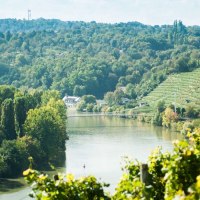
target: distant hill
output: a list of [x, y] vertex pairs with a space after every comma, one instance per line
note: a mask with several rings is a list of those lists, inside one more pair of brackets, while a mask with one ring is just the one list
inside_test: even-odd
[[155, 105], [160, 101], [164, 100], [167, 105], [171, 104], [175, 104], [178, 107], [185, 107], [189, 105], [193, 105], [195, 107], [200, 107], [200, 67], [192, 72], [188, 72], [171, 75], [168, 78], [145, 97], [141, 101], [146, 102], [150, 105]]
[[70, 22], [67, 23], [60, 20], [54, 19], [46, 20], [48, 19], [39, 18], [41, 19], [33, 20], [26, 20], [8, 19], [0, 19], [0, 31], [3, 32], [10, 31], [11, 33], [18, 32], [28, 32], [32, 31], [51, 30], [57, 30], [70, 28]]
[[[40, 31], [44, 31], [42, 30], [49, 31], [56, 31], [73, 29], [75, 30], [80, 28], [84, 26], [90, 27], [97, 23], [94, 21], [87, 23], [88, 22], [78, 21], [62, 21], [58, 19], [48, 19], [40, 18], [38, 19], [29, 20], [23, 19], [25, 20], [18, 19], [20, 20], [14, 19], [0, 19], [0, 32], [4, 32], [9, 31], [12, 33], [21, 32]], [[127, 24], [133, 26], [143, 28], [147, 27], [147, 26], [141, 23], [137, 22], [131, 22], [127, 23], [117, 23], [120, 24], [125, 24], [127, 27]], [[109, 24], [99, 23], [97, 24], [102, 25], [104, 25], [109, 26]], [[111, 28], [113, 26], [111, 25], [110, 25]]]

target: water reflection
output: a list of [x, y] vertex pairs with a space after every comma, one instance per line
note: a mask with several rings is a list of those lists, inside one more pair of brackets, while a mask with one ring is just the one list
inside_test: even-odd
[[128, 156], [134, 159], [137, 159], [142, 162], [146, 162], [151, 151], [158, 146], [162, 146], [163, 151], [171, 151], [172, 147], [171, 141], [179, 137], [177, 133], [172, 133], [168, 130], [160, 127], [155, 127], [145, 123], [137, 122], [131, 119], [127, 119], [104, 116], [94, 117], [68, 118], [69, 136], [69, 141], [67, 141], [67, 172], [71, 172], [79, 176], [92, 174], [106, 182], [111, 183], [113, 189], [121, 175], [120, 164], [122, 161], [124, 156]]
[[[78, 117], [68, 118], [68, 125], [69, 139], [66, 144], [67, 149], [66, 154], [67, 159], [66, 162], [66, 170], [64, 167], [58, 170], [62, 172], [65, 171], [74, 173], [77, 176], [83, 176], [91, 174], [96, 176], [97, 178], [101, 178], [103, 181], [111, 184], [110, 192], [113, 190], [121, 175], [121, 165], [124, 156], [129, 156], [130, 158], [137, 159], [145, 163], [148, 157], [148, 156], [153, 149], [158, 146], [162, 146], [163, 151], [171, 151], [172, 147], [171, 141], [180, 137], [180, 135], [176, 133], [171, 133], [170, 130], [152, 126], [141, 122], [137, 122], [131, 119], [127, 119], [104, 116], [95, 116], [91, 117]], [[27, 195], [30, 190], [29, 188], [22, 189], [24, 182], [20, 182], [20, 180], [8, 180], [2, 181], [0, 178], [0, 191], [5, 193], [0, 193], [0, 200], [11, 199], [19, 200], [20, 199], [28, 199]], [[17, 190], [19, 190], [18, 192], [10, 193]], [[11, 194], [5, 194], [7, 192]]]
[[25, 183], [22, 181], [17, 180], [19, 179], [0, 179], [0, 192], [7, 192], [11, 189], [17, 189], [25, 187]]

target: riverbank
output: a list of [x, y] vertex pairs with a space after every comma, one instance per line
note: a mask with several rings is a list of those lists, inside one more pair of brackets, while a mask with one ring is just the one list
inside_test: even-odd
[[[145, 123], [139, 122], [135, 120], [108, 116], [95, 116], [91, 115], [87, 117], [74, 117], [68, 118], [67, 123], [69, 139], [66, 143], [66, 155], [67, 159], [65, 164], [65, 168], [62, 168], [61, 172], [74, 173], [76, 177], [83, 176], [90, 174], [94, 175], [103, 181], [112, 184], [108, 191], [113, 191], [122, 174], [121, 169], [121, 162], [123, 162], [123, 157], [126, 156], [146, 162], [148, 156], [153, 149], [158, 146], [162, 146], [164, 151], [168, 150], [170, 151], [172, 147], [171, 141], [175, 139], [179, 139], [180, 135], [176, 133], [171, 133], [170, 130], [160, 127], [155, 127]], [[23, 199], [25, 192], [29, 193], [28, 188], [19, 187], [18, 191], [16, 191], [17, 188], [8, 190], [0, 194], [0, 200], [8, 200], [12, 199], [19, 200]], [[69, 116], [73, 111], [73, 109], [68, 112]]]
[[[20, 178], [10, 179], [0, 179], [0, 200], [12, 200], [10, 199], [17, 200], [28, 200], [33, 199], [28, 196], [28, 195], [31, 191], [31, 189], [28, 185], [24, 179], [24, 177], [18, 177]], [[44, 173], [47, 173], [50, 177], [57, 173], [64, 173], [66, 172], [66, 168], [64, 167], [60, 167], [62, 168], [56, 168], [56, 170], [54, 171], [44, 171]]]

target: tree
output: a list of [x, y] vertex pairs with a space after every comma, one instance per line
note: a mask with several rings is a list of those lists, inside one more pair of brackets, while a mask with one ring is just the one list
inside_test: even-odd
[[17, 140], [4, 140], [0, 148], [0, 157], [3, 161], [4, 165], [3, 168], [0, 168], [0, 176], [3, 177], [13, 177], [17, 175], [22, 173], [22, 171], [28, 167], [28, 154], [25, 147], [25, 143], [21, 144], [19, 144]]
[[129, 98], [134, 99], [136, 99], [137, 95], [135, 91], [134, 85], [130, 83], [126, 86], [125, 94], [127, 94]]
[[178, 116], [177, 113], [176, 113], [170, 108], [166, 108], [163, 115], [162, 120], [162, 125], [168, 127], [172, 126], [171, 125], [171, 123], [176, 122], [178, 120]]
[[91, 95], [84, 95], [82, 98], [83, 101], [87, 104], [96, 104], [96, 100], [95, 96]]
[[78, 103], [77, 108], [78, 111], [83, 111], [87, 110], [88, 112], [92, 112], [93, 110], [94, 105], [95, 105], [97, 104], [95, 96], [91, 95], [85, 95], [80, 99], [82, 100]]
[[73, 93], [73, 95], [78, 96], [82, 96], [86, 94], [86, 90], [85, 86], [80, 85], [76, 85], [74, 88]]
[[6, 33], [6, 37], [5, 35], [7, 41], [9, 41], [10, 40], [12, 36], [10, 32], [11, 31], [7, 31]]
[[24, 135], [23, 132], [23, 125], [25, 121], [26, 117], [27, 110], [26, 109], [26, 98], [24, 97], [16, 97], [14, 100], [14, 110], [15, 116], [16, 126], [16, 130], [18, 130], [19, 136], [20, 137], [22, 137]]
[[34, 160], [33, 166], [36, 167], [41, 167], [44, 162], [44, 152], [41, 151], [41, 147], [39, 141], [30, 137], [31, 136], [26, 136], [19, 138], [16, 140], [4, 140], [0, 147], [0, 177], [12, 177], [16, 176], [21, 175], [23, 170], [24, 170], [28, 167], [29, 163], [28, 161], [28, 157], [32, 156]]
[[56, 90], [47, 90], [44, 92], [43, 93], [41, 97], [41, 99], [42, 105], [46, 105], [51, 98], [54, 98], [55, 100], [59, 100], [61, 95], [60, 96], [60, 92]]
[[196, 118], [198, 116], [199, 112], [192, 106], [187, 106], [186, 109], [185, 115], [190, 118]]
[[0, 146], [2, 142], [5, 138], [5, 135], [1, 127], [0, 128]]
[[115, 103], [114, 94], [113, 92], [107, 92], [104, 97], [105, 102], [110, 106], [111, 106]]
[[122, 102], [122, 98], [124, 97], [124, 93], [122, 89], [119, 88], [115, 90], [114, 93], [114, 98], [115, 104], [120, 105]]
[[1, 126], [5, 135], [6, 139], [11, 140], [16, 139], [17, 137], [17, 135], [15, 129], [14, 112], [13, 100], [11, 99], [5, 99], [3, 103], [2, 102], [1, 111]]
[[0, 105], [5, 99], [9, 98], [14, 99], [14, 95], [15, 89], [13, 86], [4, 85], [0, 85]]
[[0, 76], [2, 76], [9, 72], [9, 66], [5, 64], [0, 62]]
[[86, 102], [81, 100], [78, 104], [77, 107], [77, 111], [81, 111], [81, 112], [85, 111], [85, 110], [87, 106], [87, 104], [85, 103]]
[[63, 121], [63, 124], [65, 124], [67, 119], [67, 109], [63, 100], [56, 100], [53, 98], [51, 98], [47, 104], [47, 106], [51, 107], [55, 109], [56, 109], [59, 114], [59, 115]]
[[62, 117], [56, 109], [49, 106], [45, 106], [38, 108], [29, 110], [24, 126], [24, 130], [26, 135], [31, 136], [31, 137], [40, 141], [41, 147], [44, 152], [45, 152], [47, 161], [55, 161], [58, 156], [60, 151], [64, 151], [65, 150], [66, 130], [66, 126], [64, 122], [63, 124], [63, 120]]
[[15, 64], [18, 66], [23, 66], [27, 64], [27, 62], [26, 57], [22, 54], [18, 54], [16, 55]]
[[159, 101], [157, 104], [157, 109], [158, 113], [162, 113], [165, 109], [166, 108], [165, 105], [165, 101], [163, 100], [164, 101]]
[[94, 104], [88, 103], [90, 104], [87, 104], [86, 110], [89, 112], [92, 112], [94, 107]]

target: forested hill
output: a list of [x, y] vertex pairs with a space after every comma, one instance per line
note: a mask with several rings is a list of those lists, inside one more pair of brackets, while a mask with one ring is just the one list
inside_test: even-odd
[[0, 19], [0, 84], [11, 84], [17, 87], [52, 89], [60, 90], [64, 94], [76, 95], [81, 96], [85, 94], [92, 94], [101, 99], [107, 91], [113, 91], [119, 86], [123, 86], [129, 88], [131, 98], [145, 96], [159, 84], [166, 79], [169, 74], [191, 71], [199, 67], [200, 53], [200, 26], [185, 27], [181, 21], [175, 21], [173, 25], [153, 26], [149, 26], [136, 22], [112, 24], [105, 24], [93, 22], [88, 23], [82, 22], [63, 22], [59, 20], [48, 20], [42, 19], [26, 21], [27, 20], [4, 19]]
[[[41, 19], [33, 20], [26, 20], [8, 19], [0, 19], [0, 31], [3, 32], [9, 31], [13, 33], [16, 32], [23, 32], [38, 31], [47, 30], [45, 31], [54, 30], [52, 31], [64, 29], [69, 29], [75, 25], [75, 23], [73, 22], [66, 22], [56, 19], [47, 19], [39, 18]], [[80, 22], [79, 24], [81, 24]]]
[[[101, 27], [105, 25], [107, 28], [111, 28], [114, 26], [111, 24], [96, 23], [95, 21], [88, 23], [81, 21], [75, 21], [77, 22], [71, 21], [63, 21], [56, 19], [49, 19], [39, 18], [41, 19], [33, 20], [27, 20], [7, 19], [0, 19], [0, 31], [3, 32], [10, 31], [11, 33], [20, 32], [40, 31], [44, 30], [49, 31], [69, 30], [70, 29], [76, 30], [77, 29], [81, 29], [84, 27], [88, 29], [96, 28], [94, 27], [96, 26]], [[125, 25], [125, 27], [129, 26], [134, 26], [135, 29], [137, 27], [144, 28], [148, 26], [141, 24], [143, 23], [135, 22], [131, 22], [126, 24], [122, 23], [118, 24], [119, 25]]]

